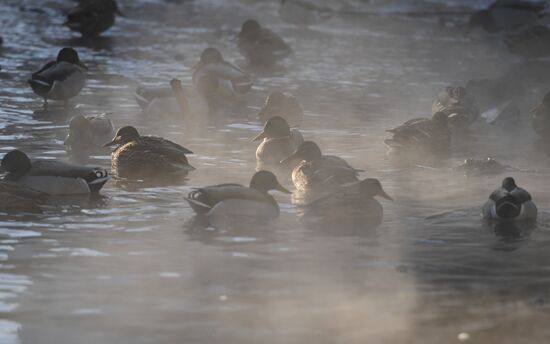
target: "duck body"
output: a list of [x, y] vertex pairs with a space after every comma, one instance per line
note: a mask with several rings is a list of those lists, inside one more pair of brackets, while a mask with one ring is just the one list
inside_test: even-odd
[[490, 222], [530, 221], [536, 221], [538, 210], [532, 199], [530, 194], [524, 189], [517, 186], [513, 178], [508, 177], [503, 180], [502, 186], [494, 191], [490, 196], [488, 201], [484, 205], [482, 209], [483, 218]]
[[288, 123], [292, 127], [301, 125], [303, 120], [303, 111], [297, 99], [290, 95], [286, 95], [280, 92], [272, 92], [266, 99], [265, 103], [258, 115], [259, 118], [262, 123], [266, 123], [271, 118], [277, 116], [284, 118]]
[[2, 167], [7, 173], [3, 180], [16, 183], [20, 186], [53, 196], [66, 195], [97, 193], [110, 178], [107, 171], [101, 168], [76, 165], [53, 160], [36, 160], [32, 161], [21, 151], [15, 150], [6, 154], [2, 161]]
[[51, 61], [44, 65], [41, 69], [34, 73], [28, 81], [34, 93], [43, 98], [45, 102], [43, 106], [47, 107], [47, 99], [67, 101], [79, 94], [85, 83], [85, 74], [82, 68], [86, 68], [80, 61], [76, 52], [71, 48], [63, 48], [59, 53], [56, 61]]
[[527, 58], [536, 58], [545, 57], [550, 55], [550, 28], [539, 24], [527, 28], [519, 32], [509, 34], [504, 38], [504, 42], [510, 52], [516, 55]]
[[363, 171], [352, 167], [343, 159], [336, 156], [326, 155], [322, 155], [320, 148], [313, 141], [304, 141], [293, 154], [282, 161], [284, 163], [294, 160], [300, 161], [292, 171], [292, 180], [296, 188], [300, 191], [319, 193], [327, 193], [344, 184], [350, 183], [358, 181], [358, 174]]
[[393, 200], [383, 190], [379, 181], [372, 178], [367, 179], [344, 186], [332, 193], [316, 200], [309, 204], [303, 206], [302, 219], [310, 223], [316, 223], [333, 226], [332, 230], [339, 232], [344, 226], [353, 230], [360, 230], [364, 228], [376, 228], [382, 223], [383, 217], [383, 207], [374, 197], [379, 196], [389, 200]]
[[540, 14], [547, 6], [542, 2], [535, 2], [519, 0], [497, 0], [486, 9], [474, 13], [470, 18], [468, 26], [468, 31], [476, 27], [480, 27], [485, 31], [491, 33], [508, 32], [518, 30], [534, 23], [540, 18]]
[[451, 138], [451, 133], [448, 127], [448, 118], [445, 113], [439, 112], [434, 115], [432, 119], [426, 118], [418, 118], [412, 119], [397, 127], [386, 131], [392, 134], [392, 138], [385, 140], [386, 145], [392, 150], [401, 152], [416, 151], [423, 153], [429, 153], [439, 155], [445, 155], [450, 152]]
[[448, 117], [448, 124], [451, 131], [456, 132], [463, 131], [476, 120], [480, 115], [479, 111], [474, 104], [473, 98], [469, 95], [464, 87], [448, 87], [439, 93], [432, 106], [432, 114], [439, 112], [445, 113]]
[[117, 2], [114, 0], [85, 0], [80, 2], [77, 6], [69, 11], [67, 15], [67, 20], [65, 24], [73, 31], [78, 32], [84, 37], [93, 37], [99, 35], [110, 28], [115, 22], [115, 18], [116, 14], [121, 14], [118, 8]]
[[249, 187], [238, 184], [229, 183], [210, 186], [199, 188], [189, 193], [186, 199], [193, 210], [199, 215], [206, 215], [212, 218], [239, 217], [263, 219], [271, 219], [279, 216], [279, 209], [277, 201], [267, 192], [274, 189], [286, 193], [290, 192], [280, 185], [273, 173], [266, 171], [258, 171], [252, 178]]
[[107, 117], [107, 113], [95, 116], [86, 116], [78, 115], [73, 117], [69, 124], [69, 133], [66, 138], [64, 143], [67, 151], [71, 156], [86, 156], [103, 150], [103, 144], [113, 137], [115, 130], [113, 122]]
[[281, 37], [268, 29], [261, 27], [257, 21], [248, 18], [243, 24], [240, 32], [237, 37], [237, 44], [239, 52], [253, 65], [272, 65], [290, 54], [291, 50]]
[[112, 154], [111, 160], [112, 166], [112, 170], [120, 177], [132, 179], [139, 178], [149, 178], [157, 176], [178, 176], [182, 177], [187, 175], [189, 171], [196, 169], [189, 164], [186, 154], [193, 154], [191, 151], [173, 142], [160, 137], [150, 136], [140, 136], [134, 127], [127, 126], [119, 129], [116, 134], [114, 139], [104, 146], [119, 145]]

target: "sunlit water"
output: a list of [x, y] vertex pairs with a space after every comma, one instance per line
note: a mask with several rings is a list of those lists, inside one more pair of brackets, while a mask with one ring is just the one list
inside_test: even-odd
[[[125, 15], [95, 46], [83, 45], [63, 25], [63, 10], [73, 5], [73, 1], [7, 1], [0, 4], [4, 45], [1, 51], [0, 138], [3, 153], [17, 146], [36, 157], [65, 159], [66, 116], [34, 118], [32, 112], [42, 106], [25, 82], [29, 74], [66, 44], [75, 46], [89, 69], [87, 86], [72, 102], [71, 114], [111, 112], [117, 126], [133, 124], [143, 133], [170, 138], [197, 153], [189, 158], [196, 169], [183, 184], [158, 187], [107, 183], [100, 199], [60, 199], [39, 214], [4, 214], [0, 217], [0, 343], [453, 343], [460, 339], [475, 343], [546, 343], [549, 335], [550, 283], [549, 171], [548, 156], [534, 149], [535, 136], [528, 123], [529, 114], [547, 88], [548, 67], [539, 69], [509, 54], [497, 38], [479, 34], [467, 39], [461, 33], [465, 17], [351, 15], [351, 12], [429, 12], [436, 8], [457, 12], [484, 5], [477, 1], [442, 4], [429, 1], [414, 6], [404, 1], [349, 1], [343, 14], [305, 30], [280, 21], [277, 14], [278, 2], [248, 1], [120, 1]], [[299, 98], [306, 115], [302, 129], [305, 137], [316, 140], [327, 154], [338, 154], [380, 180], [395, 202], [383, 202], [386, 216], [381, 227], [360, 237], [338, 235], [338, 228], [328, 234], [302, 225], [289, 196], [275, 194], [282, 207], [281, 219], [263, 228], [220, 230], [192, 227], [193, 213], [183, 198], [192, 187], [231, 181], [247, 184], [255, 166], [253, 138], [261, 128], [255, 117], [267, 93], [274, 90], [289, 91]], [[246, 97], [247, 106], [199, 135], [189, 136], [179, 119], [142, 117], [130, 91], [141, 85], [161, 86], [175, 76], [189, 85], [192, 67], [206, 46], [217, 46], [227, 59], [247, 68], [236, 50], [234, 37], [243, 20], [252, 15], [280, 34], [293, 46], [294, 54], [271, 73], [255, 74], [255, 87]], [[456, 144], [461, 148], [440, 167], [394, 165], [385, 155], [384, 130], [413, 117], [429, 116], [434, 95], [449, 84], [463, 85], [472, 77], [497, 77], [511, 68], [533, 77], [521, 105], [523, 119], [521, 125], [507, 130], [477, 123], [470, 139]], [[536, 229], [501, 231], [481, 225], [479, 208], [505, 175], [467, 178], [451, 169], [467, 157], [480, 158], [490, 156], [524, 172], [512, 172], [520, 184], [531, 191], [541, 213]], [[93, 157], [93, 163], [109, 167], [109, 155]]]

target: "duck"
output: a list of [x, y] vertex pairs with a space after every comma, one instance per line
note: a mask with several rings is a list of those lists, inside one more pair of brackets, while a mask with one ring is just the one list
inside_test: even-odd
[[108, 117], [107, 113], [92, 116], [76, 115], [72, 117], [69, 123], [69, 132], [64, 142], [66, 150], [71, 156], [87, 156], [101, 150], [104, 143], [108, 140], [112, 138], [115, 133], [115, 128], [113, 122]]
[[61, 100], [67, 105], [69, 99], [78, 95], [84, 86], [86, 78], [84, 72], [87, 68], [80, 60], [77, 52], [73, 48], [65, 47], [60, 50], [55, 61], [50, 61], [32, 75], [28, 81], [34, 93], [38, 95], [44, 99], [44, 112], [48, 107], [48, 99]]
[[445, 155], [450, 152], [451, 140], [451, 133], [448, 126], [448, 116], [442, 112], [436, 112], [431, 119], [427, 118], [418, 118], [412, 119], [395, 128], [386, 130], [394, 136], [384, 141], [386, 145], [390, 148], [390, 152], [412, 152], [416, 151], [420, 153], [428, 153], [438, 155]]
[[275, 199], [268, 192], [272, 190], [276, 190], [289, 195], [290, 191], [280, 184], [275, 175], [269, 171], [262, 170], [255, 173], [251, 179], [248, 187], [238, 184], [232, 183], [220, 184], [199, 188], [190, 192], [186, 200], [197, 215], [205, 215], [211, 217], [245, 217], [263, 219], [272, 219], [278, 217], [279, 213], [279, 207]]
[[211, 114], [215, 114], [220, 107], [219, 103], [224, 100], [231, 103], [239, 102], [246, 93], [251, 89], [253, 84], [249, 74], [238, 67], [226, 61], [220, 51], [212, 47], [208, 47], [201, 53], [200, 60], [197, 64], [193, 66], [192, 81], [193, 85], [206, 100]]
[[79, 2], [77, 6], [70, 10], [67, 15], [67, 20], [64, 24], [71, 30], [79, 33], [84, 37], [96, 37], [114, 25], [116, 15], [123, 16], [115, 0], [85, 0]]
[[97, 194], [104, 185], [111, 178], [105, 169], [98, 167], [93, 167], [71, 164], [55, 160], [31, 160], [23, 151], [15, 149], [5, 154], [1, 162], [1, 167], [6, 173], [2, 180], [16, 183], [23, 187], [47, 194], [51, 196], [57, 196], [81, 194], [88, 194], [92, 193]]
[[331, 18], [336, 12], [330, 7], [319, 6], [317, 2], [304, 0], [281, 0], [279, 10], [279, 16], [283, 21], [300, 26], [308, 26], [321, 23]]
[[143, 178], [151, 178], [157, 176], [178, 176], [185, 177], [189, 172], [196, 169], [189, 164], [186, 154], [193, 154], [193, 152], [173, 142], [163, 138], [154, 136], [141, 136], [136, 128], [132, 126], [125, 126], [118, 129], [113, 139], [109, 142], [104, 144], [104, 147], [117, 146], [111, 156], [111, 163], [113, 172], [119, 177], [128, 179]]
[[365, 179], [342, 186], [334, 192], [301, 207], [301, 219], [309, 223], [316, 223], [328, 225], [334, 228], [338, 231], [344, 227], [352, 227], [352, 229], [360, 230], [365, 227], [372, 228], [376, 228], [382, 223], [383, 217], [383, 205], [374, 197], [380, 197], [392, 201], [394, 200], [383, 190], [380, 180], [373, 178], [365, 178]]
[[298, 101], [294, 96], [285, 94], [281, 92], [276, 91], [270, 93], [267, 97], [263, 106], [258, 115], [261, 122], [265, 124], [271, 117], [278, 116], [284, 118], [288, 123], [289, 125], [293, 127], [301, 125], [303, 120], [303, 111]]
[[527, 58], [538, 58], [550, 56], [550, 28], [544, 25], [537, 24], [515, 33], [511, 33], [505, 36], [503, 40], [508, 49], [512, 54]]
[[291, 129], [287, 121], [283, 117], [276, 116], [270, 118], [266, 123], [261, 133], [254, 138], [253, 142], [261, 141], [256, 151], [256, 157], [257, 165], [256, 170], [262, 170], [266, 169], [273, 170], [287, 170], [286, 166], [280, 163], [280, 161], [292, 154], [304, 140], [302, 135], [298, 129]]
[[467, 34], [477, 27], [481, 27], [485, 31], [491, 33], [509, 32], [517, 30], [533, 24], [540, 19], [542, 13], [546, 8], [545, 2], [537, 2], [518, 0], [497, 0], [486, 9], [475, 12], [470, 16], [466, 32]]
[[300, 161], [294, 168], [291, 175], [293, 183], [297, 190], [306, 192], [310, 191], [315, 192], [327, 193], [344, 184], [358, 181], [358, 176], [363, 170], [353, 168], [343, 159], [339, 157], [330, 155], [323, 155], [319, 146], [314, 141], [304, 141], [296, 150], [293, 154], [282, 160], [281, 163], [284, 164], [296, 160]]
[[262, 27], [255, 19], [247, 19], [242, 25], [241, 29], [237, 37], [237, 46], [240, 53], [253, 65], [265, 65], [269, 66], [291, 54], [291, 47], [278, 35], [272, 31]]
[[449, 128], [454, 132], [462, 132], [480, 116], [479, 111], [475, 105], [473, 99], [464, 87], [452, 87], [450, 86], [441, 91], [432, 105], [432, 114], [439, 112], [445, 113], [448, 117]]
[[486, 157], [485, 159], [479, 159], [469, 158], [465, 159], [461, 165], [455, 167], [454, 170], [462, 172], [468, 177], [477, 176], [486, 176], [497, 175], [502, 173], [509, 167], [502, 164], [496, 160], [490, 157]]
[[538, 210], [532, 199], [531, 195], [525, 189], [518, 187], [513, 177], [507, 177], [502, 181], [502, 185], [491, 194], [488, 201], [484, 205], [482, 209], [482, 214], [484, 219], [490, 222], [530, 221], [536, 221]]

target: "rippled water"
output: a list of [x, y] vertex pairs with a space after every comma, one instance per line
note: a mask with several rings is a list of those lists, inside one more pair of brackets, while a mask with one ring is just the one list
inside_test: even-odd
[[[18, 146], [36, 157], [65, 159], [62, 142], [66, 134], [66, 115], [110, 112], [117, 126], [133, 124], [143, 133], [164, 136], [196, 152], [189, 159], [196, 169], [183, 184], [159, 187], [107, 183], [100, 199], [59, 199], [41, 214], [0, 214], [0, 343], [309, 343], [452, 343], [460, 339], [476, 343], [545, 343], [548, 339], [550, 263], [548, 156], [532, 147], [535, 137], [528, 123], [528, 113], [549, 86], [546, 62], [526, 62], [508, 53], [496, 37], [479, 34], [467, 39], [460, 34], [465, 17], [371, 15], [375, 13], [453, 11], [483, 6], [480, 1], [438, 3], [431, 0], [413, 5], [404, 1], [348, 1], [341, 15], [306, 29], [283, 23], [277, 16], [278, 1], [119, 1], [126, 15], [96, 44], [82, 43], [63, 26], [63, 10], [73, 5], [70, 0], [24, 1], [6, 0], [0, 4], [4, 45], [0, 53], [0, 137], [2, 153]], [[279, 221], [265, 228], [216, 230], [192, 227], [192, 211], [182, 197], [193, 187], [227, 181], [247, 183], [254, 170], [254, 144], [250, 142], [261, 128], [255, 117], [267, 93], [274, 90], [288, 91], [297, 96], [306, 112], [303, 134], [319, 142], [325, 153], [340, 155], [379, 180], [396, 202], [384, 202], [385, 218], [381, 227], [361, 237], [322, 233], [299, 222], [289, 196], [275, 194], [283, 209]], [[164, 86], [174, 76], [190, 84], [190, 69], [205, 46], [217, 46], [227, 59], [247, 68], [236, 49], [234, 37], [243, 20], [252, 15], [286, 38], [295, 53], [272, 73], [256, 73], [254, 90], [246, 96], [247, 106], [196, 136], [188, 135], [179, 119], [141, 116], [130, 91], [141, 85]], [[470, 140], [456, 143], [461, 148], [440, 167], [394, 165], [385, 155], [384, 130], [411, 118], [429, 115], [434, 95], [447, 84], [463, 84], [472, 77], [497, 77], [512, 67], [530, 80], [521, 105], [523, 122], [510, 130], [477, 123]], [[497, 232], [480, 224], [479, 207], [504, 176], [467, 178], [451, 169], [467, 157], [482, 158], [489, 155], [522, 171], [513, 173], [520, 184], [530, 190], [542, 213], [536, 228]], [[65, 45], [74, 45], [89, 68], [87, 86], [72, 102], [71, 114], [36, 118], [32, 114], [42, 104], [25, 83], [30, 73]], [[93, 163], [109, 167], [109, 155], [93, 157]]]

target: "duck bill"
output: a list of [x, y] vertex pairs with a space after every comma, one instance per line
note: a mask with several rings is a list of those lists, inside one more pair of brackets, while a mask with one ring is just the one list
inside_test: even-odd
[[291, 192], [284, 187], [279, 183], [278, 184], [275, 189], [276, 190], [286, 194], [291, 194]]
[[297, 159], [296, 153], [293, 153], [293, 154], [285, 158], [280, 161], [281, 164], [285, 164], [289, 162]]
[[265, 131], [263, 131], [251, 140], [253, 141], [251, 142], [254, 142], [262, 140], [267, 137], [267, 135]]
[[393, 198], [388, 195], [384, 190], [379, 190], [381, 191], [377, 194], [381, 197], [385, 199], [389, 200], [393, 202], [394, 201]]
[[104, 144], [103, 147], [109, 147], [117, 145], [120, 139], [120, 137], [116, 136], [113, 140]]
[[80, 61], [76, 62], [76, 64], [80, 67], [85, 70], [89, 70], [87, 69], [89, 68]]

